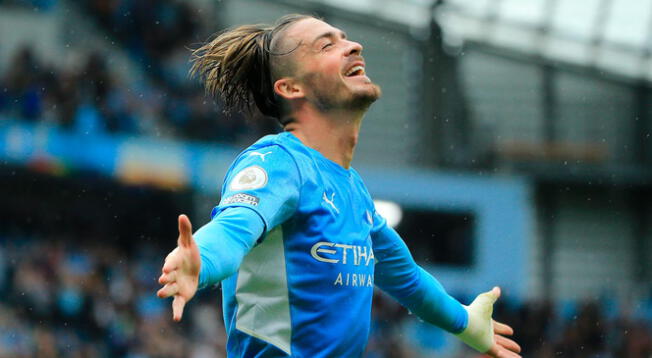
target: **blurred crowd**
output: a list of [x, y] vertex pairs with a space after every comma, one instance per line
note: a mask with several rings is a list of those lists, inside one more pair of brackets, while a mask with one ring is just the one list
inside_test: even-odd
[[[47, 357], [184, 357], [224, 357], [225, 339], [218, 290], [206, 290], [189, 305], [182, 323], [172, 324], [169, 302], [155, 297], [161, 261], [166, 252], [158, 247], [133, 245], [130, 249], [105, 243], [97, 238], [80, 243], [78, 238], [62, 234], [46, 237], [0, 236], [0, 289], [4, 294], [0, 304], [0, 358]], [[134, 83], [118, 77], [101, 52], [92, 52], [70, 66], [56, 65], [39, 56], [29, 47], [21, 48], [0, 75], [0, 117], [47, 123], [80, 133], [108, 133], [180, 138], [203, 141], [233, 143], [247, 142], [276, 128], [273, 122], [249, 121], [238, 115], [224, 117], [219, 104], [207, 99], [196, 81], [187, 79], [189, 48], [220, 28], [212, 18], [208, 22], [190, 2], [170, 0], [89, 0], [78, 3], [112, 39], [120, 43], [147, 76], [145, 83]], [[570, 308], [561, 310], [558, 302], [511, 302], [501, 299], [495, 310], [497, 318], [513, 326], [526, 357], [618, 357], [639, 358], [652, 356], [652, 322], [625, 310], [613, 311], [605, 301], [597, 300], [573, 303]], [[375, 298], [370, 339], [366, 356], [372, 358], [421, 357], [428, 348], [436, 350], [446, 335], [428, 329], [385, 295], [377, 294]], [[54, 8], [57, 0], [0, 0], [0, 6]], [[456, 354], [461, 357], [477, 356], [468, 349]]]
[[[0, 304], [0, 358], [43, 357], [121, 357], [138, 358], [161, 357], [188, 357], [193, 358], [224, 357], [225, 337], [220, 307], [220, 291], [215, 289], [203, 291], [188, 307], [180, 324], [172, 323], [169, 302], [156, 297], [157, 283], [163, 251], [151, 246], [142, 246], [131, 254], [118, 247], [102, 244], [101, 240], [74, 243], [64, 236], [49, 239], [5, 238], [0, 240], [0, 287], [5, 294]], [[631, 319], [621, 315], [607, 317], [603, 305], [593, 302], [579, 303], [576, 311], [569, 316], [557, 314], [550, 303], [499, 304], [496, 308], [497, 319], [510, 323], [517, 332], [516, 340], [523, 346], [526, 357], [649, 357], [652, 353], [650, 322]], [[376, 294], [374, 301], [372, 328], [366, 358], [422, 357], [425, 350], [442, 333], [410, 335], [405, 327], [417, 321], [384, 294]], [[478, 356], [467, 349], [454, 354], [457, 358]], [[424, 329], [429, 329], [425, 324], [417, 323]]]
[[32, 50], [23, 47], [13, 58], [9, 66], [0, 76], [0, 115], [32, 121], [39, 121], [57, 124], [64, 128], [86, 134], [93, 133], [117, 133], [233, 143], [261, 135], [260, 128], [246, 123], [242, 117], [234, 116], [225, 117], [217, 104], [206, 98], [201, 90], [179, 94], [167, 91], [163, 87], [147, 86], [132, 89], [112, 73], [100, 53], [91, 53], [85, 57], [80, 67], [68, 68], [57, 68], [37, 58]]
[[[538, 358], [564, 356], [562, 357], [641, 358], [652, 356], [652, 335], [650, 315], [641, 316], [623, 308], [615, 309], [615, 301], [607, 297], [577, 302], [570, 302], [563, 304], [544, 301], [526, 303], [509, 307], [504, 303], [498, 305], [495, 310], [495, 316], [511, 325], [516, 333], [516, 339], [523, 348], [526, 356]], [[647, 301], [636, 304], [647, 305]]]
[[[216, 32], [223, 28], [216, 16], [219, 12], [215, 5], [204, 4], [205, 8], [200, 8], [191, 2], [178, 0], [92, 0], [83, 3], [88, 14], [93, 17], [110, 36], [120, 42], [142, 68], [156, 87], [165, 92], [177, 101], [202, 101], [203, 93], [196, 80], [189, 80], [188, 75], [189, 67], [189, 49], [195, 48]], [[215, 128], [222, 133], [232, 133], [236, 136], [248, 130], [258, 135], [279, 131], [275, 121], [258, 118], [247, 123], [245, 128], [242, 118], [239, 117], [221, 125], [231, 124], [229, 128]], [[205, 137], [207, 132], [211, 134], [211, 128], [206, 119], [193, 126], [191, 136], [196, 137]], [[179, 122], [184, 113], [177, 113], [175, 123]], [[210, 119], [214, 122], [218, 114], [213, 114]], [[208, 115], [203, 112], [200, 116]]]
[[[223, 326], [219, 289], [203, 290], [187, 307], [182, 323], [176, 324], [171, 321], [170, 302], [156, 297], [157, 281], [164, 252], [151, 246], [141, 248], [130, 254], [112, 245], [105, 245], [98, 241], [91, 243], [74, 243], [64, 236], [43, 240], [13, 237], [0, 239], [0, 287], [6, 296], [0, 303], [0, 358], [47, 357], [115, 357], [138, 358], [162, 357], [215, 358], [224, 357], [226, 339]], [[379, 305], [375, 317], [386, 321], [389, 316], [406, 316], [397, 305]], [[387, 351], [395, 352], [397, 348], [383, 343], [370, 346], [371, 357], [397, 357]], [[388, 334], [387, 330], [378, 330], [376, 334]]]
[[118, 133], [242, 144], [249, 143], [264, 134], [278, 131], [275, 121], [250, 118], [237, 114], [226, 116], [222, 113], [219, 103], [205, 96], [198, 80], [188, 78], [190, 49], [219, 28], [213, 19], [202, 25], [200, 12], [187, 2], [168, 0], [94, 0], [80, 3], [80, 8], [99, 24], [100, 31], [107, 32], [105, 36], [121, 44], [133, 63], [141, 66], [144, 80], [124, 79], [107, 63], [105, 54], [92, 51], [68, 66], [58, 65], [39, 57], [33, 49], [24, 47], [15, 53], [9, 64], [0, 74], [0, 114], [6, 117], [55, 123], [67, 129], [85, 133]]
[[0, 357], [7, 358], [38, 357], [125, 357], [134, 358], [157, 357], [181, 357], [204, 358], [223, 356], [225, 337], [219, 309], [219, 292], [213, 291], [198, 297], [185, 314], [183, 324], [172, 324], [168, 302], [157, 298], [155, 294], [162, 256], [145, 249], [135, 255], [130, 256], [110, 245], [94, 244], [75, 245], [63, 238], [41, 241], [23, 239], [5, 240], [0, 251], [0, 285], [6, 294], [0, 305]]
[[204, 39], [210, 33], [218, 30], [219, 26], [213, 16], [203, 22], [206, 14], [193, 6], [190, 2], [171, 0], [93, 0], [82, 3], [87, 12], [111, 38], [122, 44], [134, 60], [141, 65], [143, 69], [156, 85], [176, 94], [197, 93], [197, 87], [187, 79], [189, 53], [188, 49]]

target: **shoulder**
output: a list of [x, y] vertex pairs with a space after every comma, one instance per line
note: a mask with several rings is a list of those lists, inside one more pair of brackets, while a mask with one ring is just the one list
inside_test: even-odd
[[293, 155], [285, 147], [279, 137], [279, 135], [268, 135], [261, 138], [253, 144], [242, 151], [236, 158], [233, 165], [243, 162], [265, 164], [273, 163], [274, 166], [286, 164], [289, 160], [293, 161]]
[[266, 183], [269, 176], [273, 176], [270, 179], [282, 177], [290, 177], [299, 178], [300, 174], [295, 159], [291, 152], [287, 150], [281, 141], [278, 140], [278, 135], [269, 135], [262, 138], [241, 152], [235, 159], [231, 165], [226, 175], [225, 180], [233, 183], [235, 179], [252, 180], [255, 178], [262, 183]]
[[306, 178], [312, 178], [317, 170], [313, 150], [301, 143], [299, 139], [289, 132], [283, 132], [278, 134], [265, 136], [260, 139], [241, 153], [235, 161], [242, 160], [249, 158], [260, 158], [264, 157], [267, 162], [268, 157], [273, 164], [283, 167], [291, 167], [298, 172], [301, 177]]

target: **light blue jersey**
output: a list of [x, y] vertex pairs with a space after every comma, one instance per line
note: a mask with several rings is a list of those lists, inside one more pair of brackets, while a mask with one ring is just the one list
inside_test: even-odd
[[194, 234], [201, 256], [200, 288], [222, 281], [225, 325], [228, 337], [227, 353], [230, 358], [251, 357], [360, 357], [364, 351], [369, 333], [372, 298], [374, 285], [384, 290], [422, 319], [454, 333], [461, 332], [467, 325], [468, 315], [460, 303], [448, 295], [436, 279], [416, 265], [402, 239], [375, 211], [371, 198], [357, 172], [352, 169], [347, 170], [302, 143], [289, 132], [266, 136], [240, 154], [228, 172], [223, 186], [221, 203], [212, 212], [212, 220]]
[[305, 357], [360, 357], [364, 350], [369, 332], [375, 260], [371, 238], [374, 216], [374, 208], [372, 200], [357, 172], [352, 169], [347, 170], [302, 143], [290, 133], [264, 137], [241, 154], [229, 170], [224, 183], [220, 205], [213, 210], [212, 217], [228, 207], [243, 206], [253, 209], [264, 221], [266, 227], [262, 239], [244, 258], [237, 273], [223, 281], [224, 318], [228, 337], [228, 357], [271, 357], [282, 356]]

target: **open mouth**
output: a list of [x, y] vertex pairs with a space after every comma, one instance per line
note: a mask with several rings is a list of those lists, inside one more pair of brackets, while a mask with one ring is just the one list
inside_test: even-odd
[[365, 75], [365, 70], [364, 66], [360, 65], [356, 65], [349, 69], [345, 74], [346, 77], [350, 77], [361, 76]]

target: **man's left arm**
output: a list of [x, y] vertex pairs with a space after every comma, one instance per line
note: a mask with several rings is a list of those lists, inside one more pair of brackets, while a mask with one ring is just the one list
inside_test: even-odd
[[509, 326], [493, 321], [491, 317], [494, 303], [500, 294], [500, 290], [496, 288], [480, 295], [468, 306], [464, 306], [448, 294], [440, 283], [431, 275], [416, 264], [404, 242], [396, 232], [388, 226], [382, 217], [375, 215], [372, 236], [374, 255], [377, 261], [374, 276], [375, 284], [393, 297], [402, 305], [423, 320], [456, 335], [463, 341], [475, 349], [494, 357], [519, 357], [520, 347], [513, 341], [503, 336], [514, 334]]

